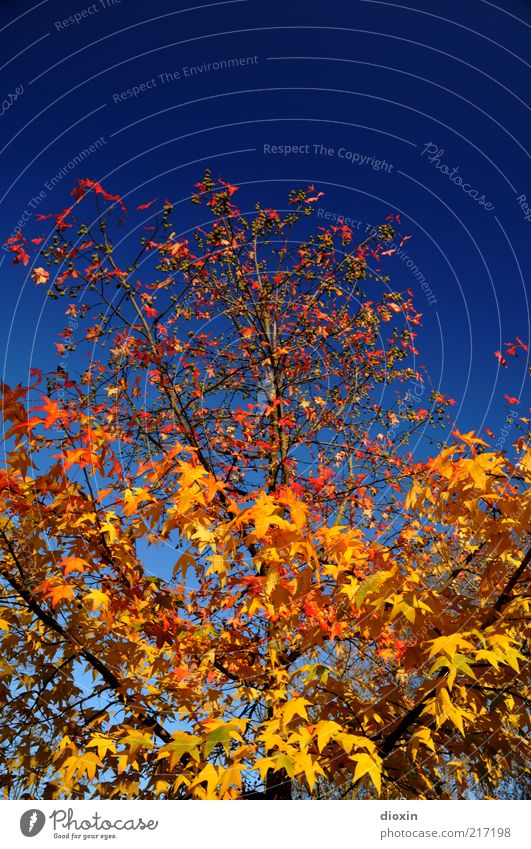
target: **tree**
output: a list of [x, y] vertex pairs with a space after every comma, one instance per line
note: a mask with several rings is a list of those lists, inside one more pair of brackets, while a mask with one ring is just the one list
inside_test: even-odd
[[[415, 365], [415, 337], [420, 320], [410, 294], [394, 291], [380, 268], [401, 223], [396, 215], [357, 246], [344, 224], [298, 238], [318, 196], [313, 188], [291, 192], [287, 214], [259, 206], [247, 217], [234, 206], [235, 187], [206, 173], [194, 197], [212, 219], [194, 232], [194, 246], [174, 233], [172, 203], [165, 201], [131, 260], [130, 232], [121, 240], [126, 204], [91, 180], [79, 181], [73, 204], [54, 218], [52, 237], [33, 240], [42, 258], [31, 274], [54, 300], [66, 296], [68, 323], [57, 346], [61, 367], [45, 378], [35, 369], [33, 386], [3, 387], [6, 459], [0, 483], [3, 516], [0, 539], [3, 716], [0, 732], [6, 794], [38, 797], [245, 798], [347, 797], [463, 798], [478, 786], [490, 796], [506, 778], [528, 771], [528, 683], [530, 454], [523, 436], [512, 460], [473, 434], [459, 434], [432, 459], [414, 463], [407, 444], [414, 432], [445, 420], [450, 399], [426, 390], [426, 409], [418, 409], [413, 381], [425, 391], [429, 380]], [[31, 244], [20, 234], [9, 242], [16, 262], [29, 264]], [[79, 217], [88, 195], [96, 197], [96, 217], [88, 223]], [[78, 377], [72, 371], [85, 353], [91, 359]], [[171, 552], [172, 570], [161, 566]]]

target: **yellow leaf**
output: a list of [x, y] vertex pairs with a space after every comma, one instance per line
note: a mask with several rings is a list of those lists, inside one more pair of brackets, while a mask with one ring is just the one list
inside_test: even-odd
[[167, 757], [171, 760], [169, 766], [172, 770], [185, 753], [189, 754], [194, 760], [199, 761], [199, 756], [198, 747], [201, 741], [199, 737], [183, 732], [174, 732], [172, 736], [174, 738], [172, 742], [160, 748], [157, 755], [157, 761]]
[[437, 726], [440, 726], [447, 720], [451, 721], [464, 737], [463, 716], [463, 711], [451, 702], [448, 691], [445, 687], [441, 687], [437, 695], [435, 711]]
[[245, 766], [238, 764], [232, 764], [222, 774], [220, 785], [220, 793], [223, 794], [229, 790], [231, 786], [234, 786], [241, 790], [242, 782], [242, 778], [241, 773]]
[[111, 517], [115, 518], [114, 514], [108, 514], [108, 518], [103, 522], [101, 524], [101, 531], [108, 534], [108, 542], [113, 543], [117, 538], [117, 531], [115, 526], [110, 520]]
[[298, 531], [301, 531], [305, 524], [309, 507], [303, 502], [299, 501], [291, 490], [286, 490], [281, 498], [281, 502], [285, 504], [289, 507], [290, 515], [292, 521]]
[[207, 572], [208, 575], [216, 573], [223, 577], [227, 572], [227, 562], [224, 556], [215, 554], [209, 558], [211, 564], [208, 569]]
[[[396, 574], [396, 567], [391, 568], [393, 569], [378, 572], [367, 579], [361, 584], [356, 595], [355, 600], [356, 607], [359, 609], [365, 600], [366, 596], [375, 594], [383, 589], [382, 585], [388, 580]], [[384, 594], [388, 591], [385, 589]]]
[[354, 783], [368, 773], [380, 796], [381, 791], [381, 762], [379, 758], [370, 755], [366, 753], [358, 753], [351, 758], [356, 762], [356, 767], [354, 775]]
[[84, 597], [86, 601], [90, 601], [92, 604], [92, 609], [95, 610], [100, 607], [107, 608], [110, 603], [110, 599], [108, 595], [100, 590], [96, 589], [92, 589]]
[[323, 720], [318, 722], [315, 730], [317, 737], [319, 751], [321, 752], [331, 739], [341, 732], [342, 728], [339, 724], [333, 721]]
[[113, 754], [117, 752], [115, 742], [109, 737], [102, 734], [96, 734], [87, 744], [87, 748], [92, 747], [96, 747], [98, 750], [98, 755], [100, 759], [105, 757], [108, 751], [111, 751]]
[[124, 514], [128, 517], [136, 513], [140, 504], [147, 501], [152, 501], [153, 497], [149, 492], [144, 489], [136, 487], [133, 491], [130, 489], [126, 489], [124, 496]]
[[317, 759], [313, 760], [311, 756], [307, 753], [301, 753], [296, 756], [295, 761], [298, 773], [303, 770], [310, 789], [312, 791], [315, 785], [317, 775], [323, 775], [325, 774]]
[[118, 763], [117, 772], [120, 776], [125, 770], [127, 766], [129, 761], [127, 753], [119, 756]]
[[207, 784], [206, 793], [206, 798], [211, 799], [215, 798], [215, 789], [219, 781], [219, 777], [217, 769], [213, 765], [209, 763], [203, 769], [192, 783], [191, 786], [192, 788], [196, 787], [204, 782]]
[[475, 649], [474, 645], [465, 639], [461, 633], [453, 633], [455, 634], [445, 635], [431, 640], [432, 646], [429, 653], [429, 657], [431, 657], [442, 652], [451, 657], [455, 654], [458, 648]]
[[202, 551], [209, 546], [215, 543], [215, 536], [213, 532], [206, 527], [197, 523], [196, 522], [194, 531], [191, 535], [191, 539], [196, 540], [199, 544], [200, 551]]
[[266, 594], [270, 595], [277, 583], [279, 578], [279, 573], [275, 568], [271, 568], [268, 572], [266, 582]]
[[448, 718], [456, 727], [460, 732], [464, 738], [464, 729], [462, 717], [463, 715], [462, 711], [459, 708], [455, 707], [449, 714]]
[[410, 751], [413, 761], [415, 761], [418, 750], [420, 744], [424, 745], [432, 751], [435, 752], [435, 745], [432, 739], [430, 729], [424, 727], [415, 732], [412, 736], [409, 742]]
[[230, 751], [230, 742], [232, 737], [240, 742], [244, 742], [237, 728], [235, 723], [216, 722], [215, 725], [207, 734], [206, 741], [204, 747], [204, 754], [206, 758], [217, 745], [222, 745], [228, 755]]
[[143, 748], [151, 749], [154, 748], [152, 739], [152, 735], [147, 732], [133, 731], [133, 732], [121, 738], [120, 742], [129, 748], [130, 753], [135, 753], [138, 749]]
[[256, 612], [260, 610], [264, 610], [263, 604], [254, 596], [249, 604], [247, 612], [249, 617], [252, 617]]
[[186, 580], [187, 569], [191, 567], [194, 568], [196, 564], [195, 558], [188, 552], [184, 552], [179, 559], [175, 565], [173, 571], [173, 578], [180, 571], [182, 575], [183, 580]]
[[309, 701], [303, 698], [296, 698], [288, 700], [283, 708], [283, 720], [285, 724], [288, 724], [295, 715], [297, 715], [307, 720], [307, 712], [306, 705], [312, 704]]
[[78, 756], [74, 755], [66, 759], [62, 768], [66, 768], [65, 773], [65, 781], [69, 782], [76, 775], [76, 780], [80, 780], [86, 775], [89, 780], [93, 780], [96, 773], [97, 767], [103, 765], [101, 759], [96, 753], [87, 752]]
[[259, 770], [262, 781], [264, 781], [268, 771], [275, 768], [276, 763], [276, 759], [272, 757], [264, 757], [256, 759], [254, 763], [255, 767]]

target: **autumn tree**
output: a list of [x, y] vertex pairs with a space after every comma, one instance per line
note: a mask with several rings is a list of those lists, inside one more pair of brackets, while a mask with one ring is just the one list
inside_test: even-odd
[[[8, 797], [211, 798], [462, 798], [473, 792], [494, 795], [509, 775], [516, 781], [528, 770], [529, 494], [531, 455], [523, 435], [513, 458], [492, 450], [477, 434], [459, 434], [432, 458], [415, 463], [408, 446], [415, 431], [436, 435], [452, 401], [431, 389], [414, 344], [421, 321], [410, 292], [391, 288], [385, 268], [403, 235], [395, 214], [357, 245], [347, 226], [312, 228], [315, 187], [291, 191], [286, 211], [257, 206], [245, 214], [234, 205], [237, 188], [207, 172], [192, 198], [207, 219], [187, 238], [177, 233], [172, 202], [151, 201], [136, 207], [148, 219], [132, 226], [123, 200], [92, 180], [80, 180], [71, 206], [51, 218], [51, 235], [10, 239], [14, 261], [26, 266], [51, 299], [67, 301], [67, 323], [57, 347], [60, 367], [46, 376], [33, 369], [31, 386], [4, 387], [5, 461], [1, 474], [0, 599], [3, 786]], [[423, 409], [411, 386], [422, 386]]]

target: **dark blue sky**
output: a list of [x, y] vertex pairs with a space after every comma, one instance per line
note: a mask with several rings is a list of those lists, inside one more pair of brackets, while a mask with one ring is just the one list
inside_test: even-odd
[[[461, 430], [478, 429], [485, 420], [499, 436], [508, 410], [502, 395], [523, 396], [518, 410], [525, 415], [530, 401], [522, 384], [525, 369], [514, 364], [499, 373], [494, 351], [517, 336], [529, 341], [529, 312], [526, 294], [531, 230], [531, 172], [528, 154], [531, 3], [523, 0], [424, 2], [319, 2], [238, 0], [205, 4], [167, 0], [85, 0], [1, 1], [2, 81], [0, 91], [1, 226], [3, 239], [34, 211], [57, 211], [66, 206], [75, 180], [88, 176], [101, 181], [109, 191], [128, 197], [130, 206], [158, 197], [180, 202], [176, 223], [185, 231], [202, 220], [199, 210], [185, 201], [205, 166], [240, 186], [240, 209], [249, 210], [259, 198], [263, 205], [284, 207], [289, 187], [312, 182], [326, 195], [319, 201], [318, 217], [337, 214], [359, 221], [360, 238], [367, 224], [381, 223], [390, 212], [401, 212], [403, 233], [411, 236], [401, 257], [396, 256], [385, 266], [397, 287], [413, 289], [424, 319], [419, 337], [420, 361], [428, 366], [435, 384], [458, 400], [458, 425]], [[28, 367], [55, 368], [54, 333], [62, 324], [62, 305], [44, 301], [43, 289], [36, 290], [24, 271], [2, 253], [2, 312], [0, 324], [5, 356], [3, 371], [7, 383], [26, 378]], [[91, 145], [97, 145], [80, 166], [69, 168], [72, 158]], [[24, 223], [24, 233], [39, 234], [38, 224]]]

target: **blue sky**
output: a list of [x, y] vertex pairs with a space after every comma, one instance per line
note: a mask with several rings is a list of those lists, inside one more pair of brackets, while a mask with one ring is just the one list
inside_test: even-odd
[[[531, 229], [531, 190], [528, 141], [531, 4], [522, 0], [450, 2], [319, 2], [240, 0], [213, 3], [125, 0], [3, 1], [0, 10], [2, 53], [0, 172], [1, 230], [4, 239], [33, 212], [58, 211], [67, 205], [74, 181], [87, 176], [102, 181], [109, 191], [126, 196], [130, 207], [157, 197], [178, 203], [175, 224], [184, 232], [202, 222], [201, 211], [186, 201], [205, 167], [242, 187], [238, 197], [241, 210], [250, 210], [258, 198], [264, 206], [284, 207], [289, 187], [312, 183], [325, 193], [318, 204], [316, 224], [324, 225], [334, 213], [360, 221], [358, 233], [392, 213], [401, 213], [403, 234], [411, 235], [402, 257], [395, 256], [385, 267], [397, 288], [412, 288], [424, 320], [417, 344], [435, 385], [458, 401], [455, 411], [459, 430], [479, 429], [485, 421], [498, 436], [508, 413], [503, 393], [522, 398], [517, 411], [528, 411], [523, 367], [510, 361], [510, 369], [500, 369], [493, 353], [516, 336], [529, 341], [529, 307], [526, 294]], [[29, 366], [55, 368], [54, 333], [63, 325], [61, 304], [46, 302], [22, 269], [3, 254], [0, 329], [4, 350], [3, 375], [8, 383], [26, 379]], [[47, 233], [30, 221], [23, 227], [28, 236]], [[75, 156], [92, 145], [82, 164], [70, 167]]]

